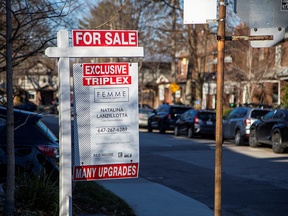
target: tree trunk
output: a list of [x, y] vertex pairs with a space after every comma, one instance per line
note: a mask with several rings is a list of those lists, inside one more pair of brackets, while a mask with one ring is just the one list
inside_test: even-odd
[[14, 122], [13, 89], [13, 80], [12, 57], [12, 33], [11, 10], [11, 0], [6, 0], [6, 72], [7, 78], [6, 76], [7, 82], [7, 123], [6, 121], [7, 129], [7, 185], [5, 205], [5, 215], [14, 215], [14, 197], [15, 175], [15, 166], [14, 143]]
[[[172, 41], [171, 45], [172, 53], [171, 70], [171, 74], [172, 78], [171, 82], [176, 82], [176, 60], [175, 56], [176, 52], [176, 18], [175, 1], [177, 0], [172, 0], [172, 8], [173, 6], [172, 13]], [[172, 93], [172, 103], [175, 104], [175, 93]]]

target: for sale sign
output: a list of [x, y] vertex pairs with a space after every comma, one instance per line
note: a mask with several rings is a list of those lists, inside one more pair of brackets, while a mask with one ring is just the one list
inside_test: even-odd
[[73, 30], [72, 33], [73, 41], [73, 45], [74, 47], [79, 46], [89, 46], [93, 47], [97, 46], [116, 47], [138, 47], [138, 35], [137, 31], [122, 31], [124, 30], [119, 31], [95, 30]]
[[138, 177], [139, 149], [138, 103], [138, 65], [135, 63], [103, 63], [99, 64], [75, 64], [73, 68], [74, 88], [74, 147], [74, 181], [86, 180], [107, 179], [130, 178]]

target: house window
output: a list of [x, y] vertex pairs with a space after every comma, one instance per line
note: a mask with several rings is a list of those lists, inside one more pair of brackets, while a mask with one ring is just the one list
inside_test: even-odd
[[248, 90], [248, 86], [245, 86], [243, 94], [243, 103], [250, 103], [249, 99]]
[[183, 61], [181, 61], [180, 71], [180, 75], [183, 75], [184, 73], [184, 68]]
[[273, 104], [280, 104], [278, 103], [279, 99], [279, 83], [273, 83], [273, 95], [272, 96]]
[[164, 86], [160, 86], [159, 91], [159, 99], [160, 101], [164, 101]]
[[28, 91], [28, 99], [34, 101], [36, 97], [36, 93], [33, 91]]
[[282, 47], [283, 46], [279, 45], [275, 47], [275, 66], [281, 66], [281, 55]]
[[261, 48], [260, 51], [259, 57], [259, 61], [265, 60], [264, 59], [264, 48]]
[[43, 79], [43, 83], [46, 83], [47, 81], [45, 77]]

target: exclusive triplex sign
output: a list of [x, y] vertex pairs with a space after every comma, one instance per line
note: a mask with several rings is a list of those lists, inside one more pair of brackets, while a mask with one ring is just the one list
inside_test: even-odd
[[83, 85], [87, 86], [98, 85], [131, 85], [131, 76], [129, 76], [129, 68], [128, 63], [105, 63], [103, 64], [83, 64], [83, 73], [84, 71], [83, 80]]
[[100, 64], [74, 64], [73, 68], [74, 86], [74, 107], [75, 111], [74, 122], [75, 125], [74, 130], [74, 181], [104, 179], [133, 178], [138, 177], [139, 151], [138, 98], [138, 63], [102, 63]]
[[72, 32], [73, 42], [73, 46], [98, 46], [119, 47], [138, 47], [138, 36], [137, 31], [117, 31], [109, 30], [111, 31], [105, 30], [73, 30]]

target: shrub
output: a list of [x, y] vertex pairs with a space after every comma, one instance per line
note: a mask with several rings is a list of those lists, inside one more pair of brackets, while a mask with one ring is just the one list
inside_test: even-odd
[[33, 209], [33, 211], [44, 211], [48, 215], [58, 215], [59, 209], [59, 189], [57, 185], [59, 183], [56, 181], [51, 181], [49, 175], [45, 174], [40, 178], [39, 175], [35, 175], [24, 171], [25, 172], [19, 173], [15, 179], [15, 201], [21, 204], [22, 209]]

